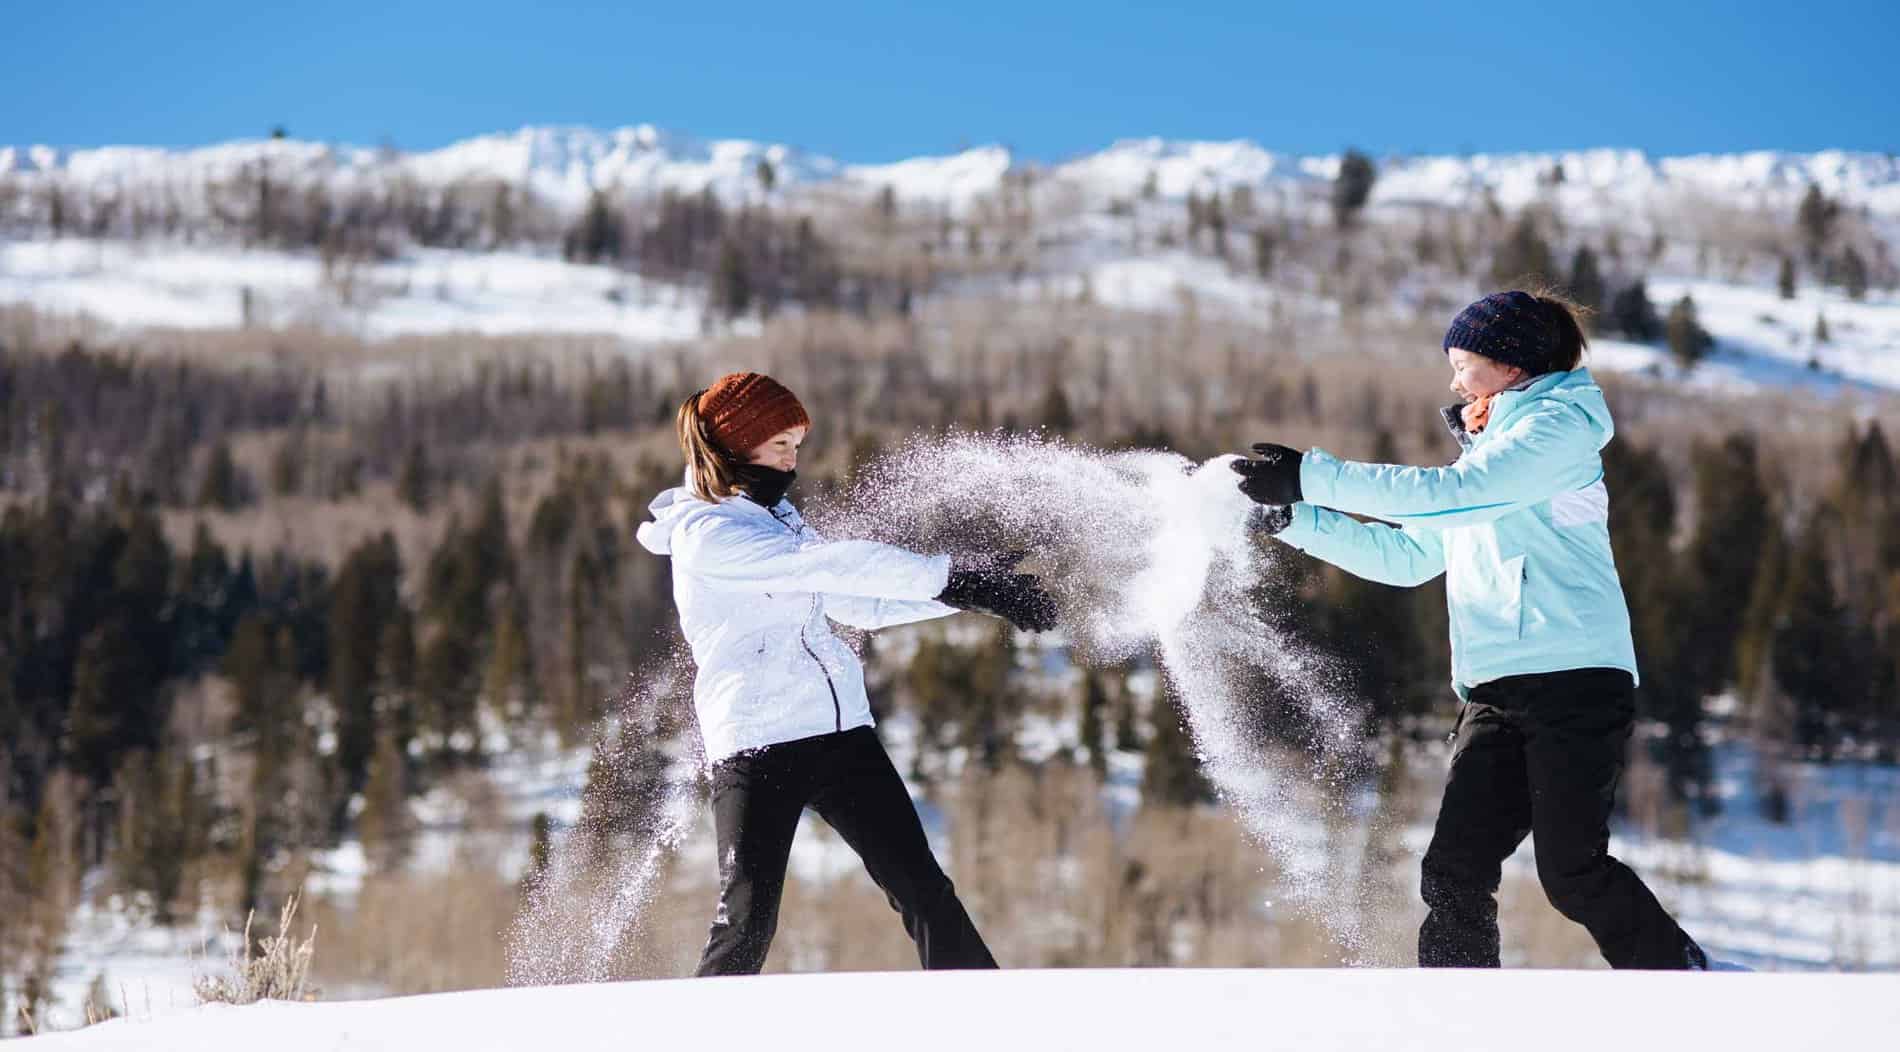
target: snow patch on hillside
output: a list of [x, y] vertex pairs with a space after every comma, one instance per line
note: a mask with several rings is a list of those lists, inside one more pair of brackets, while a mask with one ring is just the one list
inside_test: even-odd
[[377, 340], [412, 334], [600, 334], [643, 345], [688, 340], [699, 335], [706, 305], [701, 291], [664, 284], [607, 266], [568, 263], [556, 258], [516, 252], [470, 253], [421, 248], [393, 261], [359, 264], [329, 272], [315, 256], [154, 242], [67, 239], [0, 243], [0, 303], [18, 303], [57, 315], [86, 315], [123, 328], [237, 329], [305, 326], [344, 331]]

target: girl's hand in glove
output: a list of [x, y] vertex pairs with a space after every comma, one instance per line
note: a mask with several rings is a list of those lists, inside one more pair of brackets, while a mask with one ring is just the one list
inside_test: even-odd
[[1242, 476], [1238, 489], [1257, 503], [1271, 505], [1290, 505], [1302, 501], [1300, 474], [1303, 455], [1300, 451], [1282, 445], [1262, 443], [1252, 447], [1261, 459], [1230, 461], [1231, 468]]
[[1045, 631], [1056, 626], [1057, 607], [1052, 597], [1040, 587], [1038, 579], [1033, 575], [1012, 572], [1013, 565], [1023, 557], [1017, 553], [1014, 558], [1005, 557], [979, 561], [974, 567], [953, 565], [946, 587], [936, 600], [950, 606], [1003, 618], [1022, 630], [1036, 632]]

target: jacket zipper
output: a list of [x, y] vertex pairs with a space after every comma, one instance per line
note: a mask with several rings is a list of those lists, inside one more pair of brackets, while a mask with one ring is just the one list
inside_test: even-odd
[[[805, 625], [800, 625], [799, 636], [801, 646], [819, 667], [825, 679], [834, 707], [834, 732], [842, 732], [842, 713], [840, 700], [828, 668], [811, 647], [805, 633]], [[796, 536], [798, 532], [793, 525], [777, 515], [776, 511], [768, 509], [769, 513]], [[817, 604], [822, 600], [814, 593], [813, 603]]]
[[800, 635], [801, 644], [809, 656], [818, 664], [825, 679], [833, 702], [835, 731], [842, 732], [842, 717], [840, 701], [828, 669], [811, 648], [801, 626]]

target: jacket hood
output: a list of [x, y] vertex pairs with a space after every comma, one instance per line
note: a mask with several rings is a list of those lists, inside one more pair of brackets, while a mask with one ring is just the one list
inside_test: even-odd
[[654, 554], [670, 556], [676, 530], [697, 513], [703, 513], [719, 507], [699, 499], [685, 485], [664, 490], [649, 503], [648, 510], [653, 520], [639, 524], [635, 535], [641, 545]]
[[[1516, 415], [1540, 400], [1560, 401], [1573, 406], [1585, 415], [1596, 435], [1596, 446], [1600, 450], [1610, 442], [1615, 432], [1614, 423], [1603, 393], [1586, 367], [1570, 371], [1546, 374], [1534, 378], [1520, 388], [1507, 389], [1496, 396], [1487, 432], [1500, 430]], [[1442, 410], [1443, 417], [1461, 444], [1467, 444], [1473, 439], [1464, 430], [1460, 413], [1461, 406], [1453, 405]]]

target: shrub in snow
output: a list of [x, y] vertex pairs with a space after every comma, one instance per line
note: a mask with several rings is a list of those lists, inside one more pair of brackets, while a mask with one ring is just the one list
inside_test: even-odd
[[254, 911], [248, 914], [242, 940], [230, 953], [230, 975], [199, 975], [194, 978], [193, 989], [200, 1003], [250, 1004], [262, 1000], [303, 1000], [312, 993], [308, 986], [308, 972], [314, 949], [315, 926], [301, 942], [289, 933], [299, 899], [293, 894], [286, 901], [280, 914], [278, 935], [254, 942], [251, 933]]

